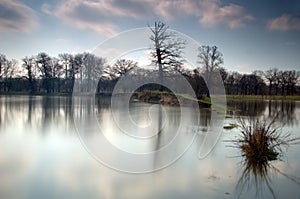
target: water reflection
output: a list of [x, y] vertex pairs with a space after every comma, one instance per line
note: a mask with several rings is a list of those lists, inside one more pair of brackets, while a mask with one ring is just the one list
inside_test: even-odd
[[242, 163], [243, 170], [241, 175], [237, 183], [236, 188], [237, 193], [239, 198], [244, 194], [254, 189], [256, 198], [269, 198], [265, 196], [267, 195], [266, 190], [268, 190], [271, 195], [274, 199], [277, 198], [277, 194], [278, 194], [272, 185], [272, 177], [277, 176], [277, 177], [282, 176], [294, 183], [300, 186], [300, 179], [299, 177], [287, 174], [277, 168], [271, 163], [267, 161], [258, 161], [254, 159], [246, 159]]
[[[300, 197], [299, 187], [289, 183], [300, 171], [299, 145], [287, 154], [292, 167], [278, 161], [273, 164], [278, 170], [260, 165], [250, 161], [242, 163], [244, 171], [240, 181], [240, 173], [236, 171], [237, 164], [227, 157], [233, 155], [223, 142], [218, 142], [214, 149], [206, 159], [198, 160], [197, 155], [203, 139], [208, 131], [208, 127], [213, 125], [211, 109], [202, 109], [199, 121], [200, 135], [187, 153], [178, 161], [167, 169], [144, 175], [130, 175], [116, 172], [96, 162], [83, 148], [74, 129], [74, 116], [88, 120], [90, 114], [95, 114], [104, 132], [131, 150], [137, 147], [143, 152], [163, 147], [174, 136], [172, 132], [177, 130], [181, 112], [175, 107], [166, 107], [169, 128], [164, 128], [164, 111], [158, 106], [154, 106], [155, 130], [162, 129], [160, 133], [147, 143], [139, 141], [138, 146], [131, 142], [124, 143], [124, 139], [112, 124], [110, 104], [110, 98], [100, 97], [92, 100], [88, 97], [82, 97], [28, 96], [0, 96], [0, 198], [33, 198], [120, 198], [124, 199], [143, 198], [147, 199], [206, 198], [238, 198], [235, 194], [235, 184], [239, 181], [239, 189], [244, 186], [256, 187], [253, 183], [257, 178], [259, 191], [266, 195], [270, 192], [264, 179], [272, 180], [271, 186], [279, 198]], [[280, 109], [279, 121], [284, 121], [288, 131], [297, 134], [299, 126], [300, 108], [299, 102], [279, 101], [271, 101], [251, 102], [229, 102], [232, 106], [241, 109], [241, 114], [255, 116], [270, 115]], [[131, 115], [133, 119], [141, 124], [146, 124], [149, 119], [148, 110], [150, 105], [141, 103], [132, 103], [131, 108]], [[244, 188], [240, 198], [252, 198], [253, 189], [248, 190]], [[92, 141], [100, 132], [86, 131], [86, 138]], [[237, 133], [234, 128], [233, 131], [223, 132], [222, 138], [234, 137]], [[150, 164], [156, 168], [160, 157], [156, 156], [151, 161], [143, 164]], [[285, 175], [291, 178], [288, 183], [282, 179]], [[183, 134], [183, 139], [189, 139], [189, 132]], [[214, 139], [206, 141], [213, 144]], [[235, 115], [229, 119], [235, 121]], [[189, 116], [191, 120], [196, 118]], [[169, 134], [164, 132], [169, 130]]]
[[299, 120], [297, 119], [296, 110], [296, 103], [298, 102], [292, 101], [270, 101], [272, 100], [268, 101], [267, 114], [270, 116], [268, 117], [273, 117], [278, 116], [278, 120], [285, 125], [292, 126], [297, 125], [299, 124]]
[[281, 100], [251, 100], [247, 101], [241, 100], [239, 101], [233, 100], [226, 103], [232, 108], [227, 111], [228, 116], [229, 115], [234, 116], [236, 111], [241, 116], [246, 116], [255, 117], [260, 116], [271, 117], [278, 116], [278, 120], [285, 125], [291, 126], [298, 125], [299, 123], [299, 115], [297, 115], [296, 110], [297, 105], [299, 108], [299, 102], [295, 101]]

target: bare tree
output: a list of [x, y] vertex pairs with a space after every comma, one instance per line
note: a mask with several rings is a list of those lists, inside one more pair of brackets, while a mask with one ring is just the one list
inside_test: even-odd
[[0, 91], [2, 90], [7, 92], [9, 91], [11, 86], [11, 82], [12, 78], [16, 75], [18, 62], [14, 59], [10, 60], [7, 59], [5, 55], [1, 54], [0, 55]]
[[209, 89], [214, 83], [214, 81], [213, 77], [218, 73], [220, 68], [223, 63], [223, 57], [222, 53], [218, 50], [217, 46], [205, 46], [205, 45], [199, 47], [198, 62], [200, 65], [200, 69], [203, 71], [206, 83]]
[[17, 71], [18, 61], [14, 59], [8, 61], [6, 66], [4, 70], [5, 87], [6, 92], [9, 92], [12, 86], [12, 81], [13, 77], [16, 77], [17, 73]]
[[276, 68], [272, 68], [274, 69], [270, 69], [264, 72], [263, 74], [264, 76], [267, 80], [269, 84], [269, 95], [273, 94], [272, 93], [272, 87], [275, 82], [276, 85], [276, 80], [278, 77], [278, 69]]
[[83, 65], [83, 61], [82, 54], [78, 54], [74, 55], [66, 53], [62, 54], [59, 54], [59, 56], [61, 60], [65, 75], [64, 74], [65, 79], [66, 89], [67, 92], [73, 92], [74, 82], [75, 84], [75, 78], [78, 73], [80, 73], [81, 68]]
[[185, 47], [186, 41], [178, 37], [176, 33], [172, 31], [170, 31], [168, 26], [164, 23], [160, 21], [156, 21], [154, 24], [154, 27], [149, 27], [152, 33], [149, 39], [153, 42], [153, 46], [154, 50], [151, 53], [152, 61], [159, 69], [159, 77], [162, 84], [163, 78], [163, 71], [177, 70], [178, 72], [182, 68], [184, 59], [182, 58], [183, 51], [182, 51]]
[[7, 65], [8, 60], [7, 59], [5, 55], [1, 54], [0, 55], [0, 92], [2, 89], [2, 85], [5, 85], [3, 84], [4, 82], [3, 80], [4, 76], [4, 71]]
[[58, 55], [64, 69], [64, 74], [65, 72], [64, 78], [67, 79], [68, 77], [68, 71], [70, 63], [70, 60], [72, 56], [70, 55], [72, 54], [64, 53], [62, 54], [60, 54]]
[[41, 53], [39, 53], [36, 57], [36, 62], [41, 73], [42, 81], [43, 82], [42, 84], [47, 93], [49, 93], [52, 91], [51, 84], [52, 72], [51, 61], [51, 57], [47, 54], [43, 52]]
[[63, 68], [64, 68], [63, 64], [61, 62], [58, 58], [54, 57], [51, 58], [52, 77], [51, 81], [52, 87], [55, 91], [55, 88], [59, 93], [61, 90], [61, 77], [63, 76], [64, 72]]
[[3, 72], [5, 67], [6, 67], [8, 59], [7, 61], [7, 59], [5, 55], [1, 54], [0, 55], [0, 79], [3, 75]]
[[286, 89], [286, 94], [289, 95], [293, 95], [294, 93], [295, 87], [297, 83], [299, 76], [299, 71], [298, 73], [294, 70], [287, 70], [282, 73], [283, 77], [282, 76], [284, 84], [284, 85]]
[[199, 52], [198, 56], [199, 60], [198, 63], [202, 66], [202, 70], [204, 71], [213, 72], [217, 70], [223, 63], [223, 57], [222, 53], [218, 50], [217, 46], [207, 46], [203, 45], [205, 46], [200, 46], [198, 50], [199, 50]]
[[135, 62], [132, 60], [120, 59], [122, 60], [117, 60], [113, 66], [112, 67], [108, 66], [104, 71], [105, 74], [111, 79], [116, 79], [120, 78], [120, 77], [133, 69], [137, 67], [137, 62]]
[[35, 58], [33, 57], [27, 57], [27, 56], [21, 60], [23, 61], [22, 67], [26, 72], [25, 78], [28, 79], [30, 87], [30, 91], [31, 93], [35, 93], [37, 88], [36, 87], [36, 80], [37, 76], [35, 67], [36, 65]]
[[83, 56], [83, 66], [80, 71], [80, 76], [82, 80], [84, 83], [86, 90], [87, 91], [91, 91], [91, 88], [95, 88], [96, 85], [101, 78], [102, 77], [104, 68], [106, 64], [106, 60], [104, 58], [98, 57], [93, 54], [88, 53], [84, 53]]

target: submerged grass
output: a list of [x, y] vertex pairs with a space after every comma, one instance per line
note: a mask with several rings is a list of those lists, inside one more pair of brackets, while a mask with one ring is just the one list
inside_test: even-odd
[[234, 128], [237, 128], [238, 126], [238, 124], [232, 123], [229, 124], [224, 126], [223, 128], [226, 130], [230, 130]]

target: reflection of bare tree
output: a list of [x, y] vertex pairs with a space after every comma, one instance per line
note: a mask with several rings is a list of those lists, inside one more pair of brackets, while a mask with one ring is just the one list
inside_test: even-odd
[[[241, 116], [263, 116], [272, 118], [276, 115], [279, 121], [285, 125], [292, 126], [297, 125], [298, 123], [295, 110], [296, 110], [296, 102], [294, 101], [282, 100], [281, 101], [277, 100], [271, 100], [267, 101], [259, 100], [253, 100], [245, 101], [247, 100], [243, 100], [239, 101], [228, 101], [228, 105], [238, 111]], [[233, 112], [228, 111], [227, 115], [228, 114], [233, 114]]]
[[31, 95], [28, 100], [28, 113], [27, 122], [30, 126], [32, 123], [32, 113], [35, 108], [33, 102], [33, 98]]
[[[71, 124], [73, 112], [72, 109], [72, 96], [65, 96], [61, 97], [51, 96], [43, 96], [42, 98], [38, 99], [35, 100], [37, 101], [28, 102], [30, 108], [30, 103], [32, 103], [33, 109], [34, 110], [29, 109], [28, 112], [28, 116], [29, 116], [33, 117], [32, 113], [30, 112], [34, 112], [34, 117], [36, 118], [32, 118], [32, 125], [36, 126], [40, 126], [42, 134], [46, 134], [50, 132], [52, 127], [62, 127], [67, 129]], [[41, 117], [40, 118], [36, 117], [35, 116], [37, 115], [41, 115]]]
[[258, 116], [262, 115], [266, 108], [266, 102], [261, 100], [248, 100], [250, 101], [242, 100], [232, 100], [234, 101], [229, 101], [227, 102], [228, 106], [232, 107], [237, 110], [239, 111], [242, 116]]
[[[22, 123], [23, 128], [35, 129], [39, 132], [45, 134], [49, 132], [54, 127], [67, 127], [71, 125], [72, 117], [72, 96], [64, 96], [60, 97], [54, 96], [4, 96], [0, 101], [1, 105], [0, 106], [1, 121], [0, 126], [4, 128], [6, 124], [17, 123]], [[33, 132], [31, 131], [25, 131], [28, 132]]]
[[212, 113], [210, 112], [213, 110], [209, 109], [200, 109], [200, 125], [204, 127], [208, 127], [209, 126], [211, 121], [211, 117]]
[[296, 102], [294, 101], [276, 101], [278, 100], [273, 101], [269, 100], [268, 103], [268, 115], [269, 117], [273, 117], [276, 115], [278, 115], [278, 121], [279, 121], [284, 124], [289, 126], [293, 126], [298, 124], [298, 120], [297, 119], [295, 109], [296, 111]]
[[[158, 111], [158, 115], [157, 120], [158, 118], [157, 127], [157, 132], [158, 132], [154, 139], [155, 139], [154, 142], [154, 150], [157, 151], [160, 149], [161, 145], [162, 138], [163, 134], [163, 129], [162, 112], [162, 108], [160, 104], [159, 106]], [[155, 155], [154, 157], [153, 164], [153, 168], [156, 168], [157, 166], [157, 162], [159, 161], [158, 159], [159, 157]]]

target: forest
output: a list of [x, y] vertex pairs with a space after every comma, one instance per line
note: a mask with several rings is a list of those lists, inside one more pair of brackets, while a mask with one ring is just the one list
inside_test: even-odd
[[[170, 79], [175, 72], [184, 76], [188, 81], [194, 90], [197, 97], [209, 96], [209, 91], [207, 83], [214, 83], [217, 75], [220, 75], [227, 95], [276, 95], [287, 96], [300, 95], [300, 91], [299, 82], [300, 72], [295, 70], [280, 70], [276, 68], [270, 68], [264, 71], [254, 71], [250, 74], [243, 74], [237, 71], [230, 71], [230, 67], [223, 67], [224, 62], [223, 55], [219, 50], [217, 46], [211, 46], [207, 45], [199, 46], [197, 55], [198, 65], [194, 68], [186, 67], [185, 61], [182, 54], [186, 44], [175, 32], [169, 31], [169, 27], [164, 22], [156, 21], [153, 27], [149, 27], [151, 34], [150, 39], [153, 45], [152, 50], [149, 56], [153, 67], [150, 69], [141, 65], [133, 60], [125, 59], [121, 59], [109, 64], [105, 57], [100, 57], [88, 52], [74, 54], [66, 53], [62, 53], [55, 57], [50, 56], [45, 52], [41, 52], [36, 55], [28, 56], [24, 57], [20, 62], [15, 59], [9, 60], [5, 55], [0, 53], [0, 94], [16, 93], [37, 94], [54, 94], [58, 93], [67, 94], [73, 93], [74, 87], [81, 92], [94, 92], [100, 94], [112, 94], [115, 85], [124, 74], [129, 75], [133, 82], [137, 78], [146, 78], [150, 76], [158, 75], [161, 82], [164, 77], [163, 73], [167, 72]], [[142, 89], [159, 89], [154, 85], [145, 85]], [[81, 84], [75, 86], [75, 80]]]
[[[75, 78], [82, 82], [85, 82], [87, 91], [97, 84], [97, 93], [111, 93], [115, 84], [121, 76], [129, 72], [133, 79], [136, 76], [149, 76], [153, 71], [149, 69], [145, 69], [139, 66], [135, 61], [122, 59], [118, 60], [112, 65], [107, 64], [105, 58], [98, 57], [90, 53], [70, 54], [67, 53], [61, 54], [57, 57], [51, 57], [46, 53], [42, 52], [37, 55], [23, 58], [21, 63], [15, 60], [8, 60], [5, 55], [0, 54], [0, 90], [1, 94], [10, 93], [24, 93], [39, 94], [62, 93], [72, 93], [74, 85]], [[269, 69], [265, 71], [254, 71], [250, 74], [244, 74], [234, 71], [229, 71], [223, 67], [218, 67], [214, 70], [220, 73], [226, 90], [226, 94], [243, 95], [299, 95], [300, 93], [298, 82], [299, 76], [299, 71], [291, 70], [279, 70], [276, 68]], [[178, 71], [187, 78], [191, 85], [194, 89], [197, 96], [205, 95], [208, 92], [203, 78], [204, 72], [200, 67], [196, 69], [186, 69], [182, 68]]]

